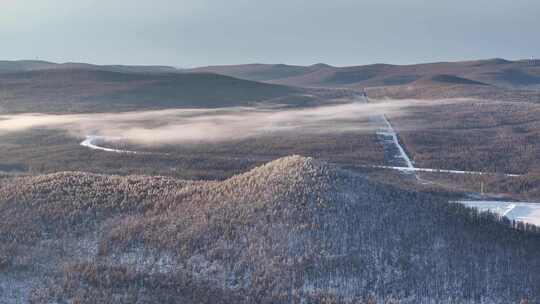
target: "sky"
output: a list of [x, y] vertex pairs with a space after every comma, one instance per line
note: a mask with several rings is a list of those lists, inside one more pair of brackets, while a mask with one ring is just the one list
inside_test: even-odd
[[380, 63], [406, 64], [424, 62], [490, 58], [523, 59], [540, 57], [540, 1], [535, 0], [263, 0], [15, 0], [0, 0], [0, 60], [37, 59], [58, 62], [86, 62], [100, 64], [157, 64], [181, 67], [249, 63], [279, 63], [308, 65], [322, 62], [338, 66]]

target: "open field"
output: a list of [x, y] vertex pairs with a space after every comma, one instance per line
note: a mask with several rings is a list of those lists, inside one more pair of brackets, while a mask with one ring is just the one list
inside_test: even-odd
[[540, 226], [540, 204], [535, 203], [521, 202], [490, 201], [460, 201], [458, 202], [470, 207], [476, 208], [481, 211], [490, 211], [515, 221], [521, 221]]

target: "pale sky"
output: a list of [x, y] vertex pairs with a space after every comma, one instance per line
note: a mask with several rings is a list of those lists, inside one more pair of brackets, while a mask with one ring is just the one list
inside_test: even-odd
[[23, 59], [39, 59], [60, 62], [72, 61], [102, 64], [162, 64], [180, 67], [261, 62], [307, 65], [320, 62], [341, 66], [383, 62], [399, 64], [501, 57], [509, 59], [540, 57], [540, 0], [282, 0], [146, 0], [0, 0], [0, 60]]

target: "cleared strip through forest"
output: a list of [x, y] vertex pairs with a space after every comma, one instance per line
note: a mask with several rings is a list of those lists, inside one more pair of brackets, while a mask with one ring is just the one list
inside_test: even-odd
[[[489, 172], [475, 171], [428, 168], [419, 168], [415, 167], [413, 162], [400, 142], [397, 133], [390, 122], [384, 114], [379, 116], [384, 124], [384, 130], [378, 131], [377, 134], [382, 135], [386, 137], [390, 137], [393, 144], [399, 153], [396, 157], [402, 159], [405, 163], [406, 166], [396, 166], [374, 165], [370, 165], [365, 167], [396, 170], [407, 173], [424, 172], [456, 174], [485, 175], [496, 175], [500, 173]], [[508, 177], [518, 177], [522, 175], [516, 174], [502, 173], [501, 175]], [[363, 94], [363, 99], [369, 104], [369, 99], [366, 94]], [[420, 180], [423, 179], [416, 177]]]

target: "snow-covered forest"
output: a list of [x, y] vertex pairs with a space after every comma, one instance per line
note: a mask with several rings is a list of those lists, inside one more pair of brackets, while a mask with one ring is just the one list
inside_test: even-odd
[[363, 177], [311, 158], [294, 156], [283, 158], [221, 182], [189, 182], [167, 177], [130, 176], [126, 177], [69, 172], [7, 179], [0, 189], [0, 281], [1, 299], [5, 302], [22, 297], [13, 293], [16, 288], [24, 298], [34, 302], [117, 303], [374, 303], [517, 303], [525, 299], [532, 303], [539, 300], [540, 290], [539, 230], [534, 226], [514, 223], [493, 214], [483, 213], [424, 194], [404, 191], [369, 181]]

